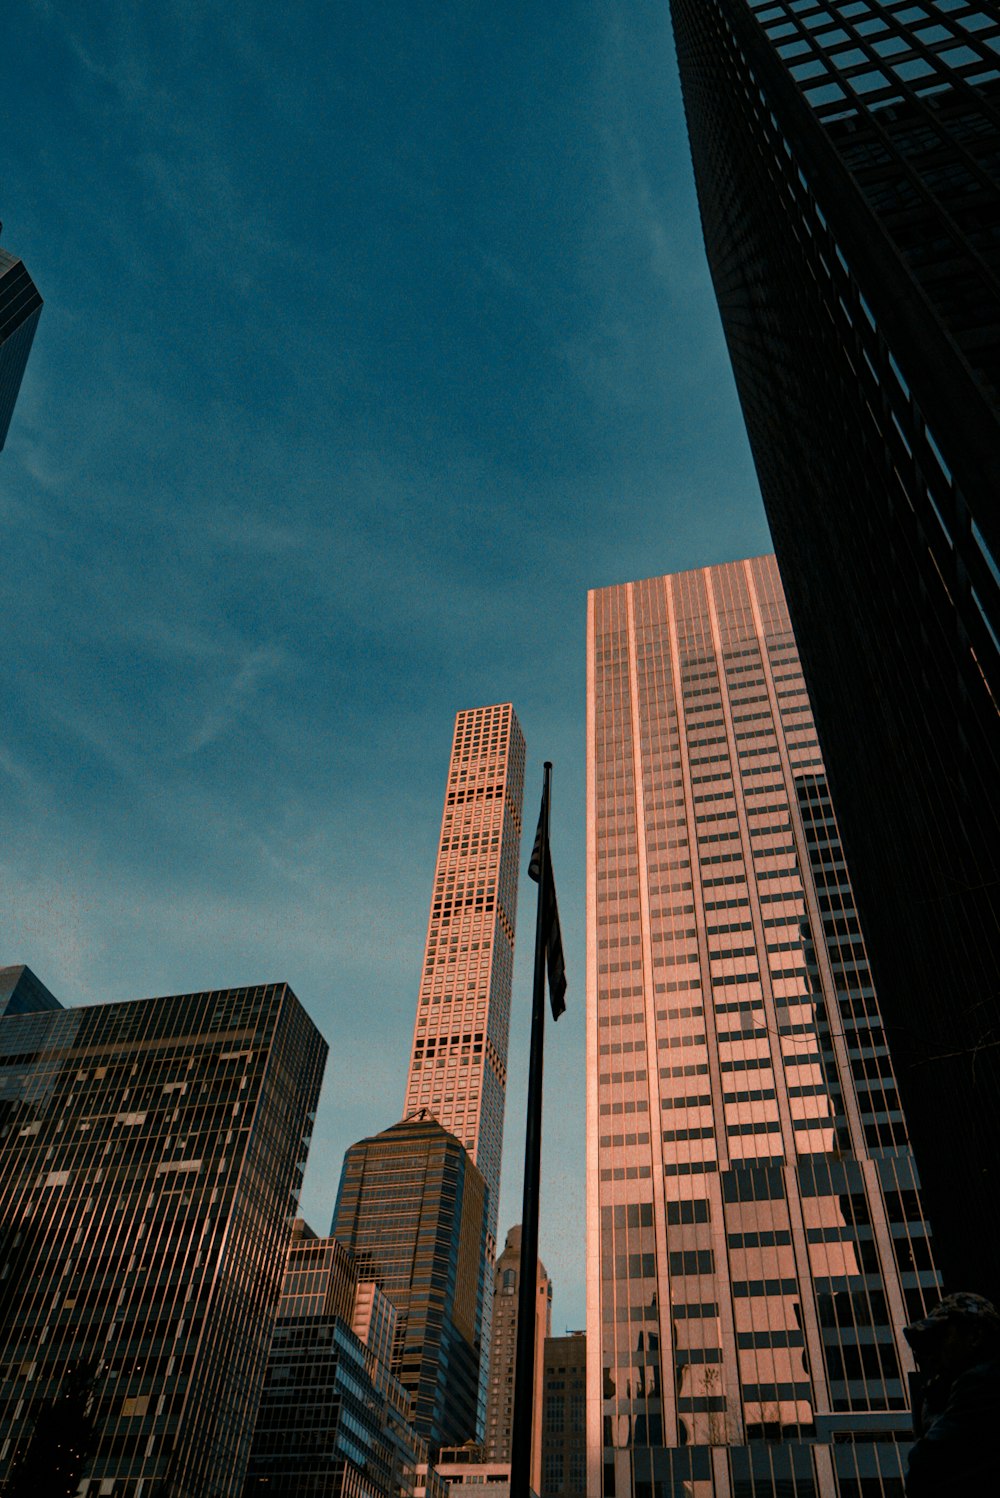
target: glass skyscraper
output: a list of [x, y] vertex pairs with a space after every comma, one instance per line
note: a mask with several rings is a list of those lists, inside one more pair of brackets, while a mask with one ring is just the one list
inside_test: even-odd
[[483, 1269], [486, 1241], [485, 1182], [462, 1143], [428, 1114], [420, 1113], [350, 1147], [346, 1152], [331, 1232], [353, 1255], [360, 1278], [375, 1281], [397, 1310], [390, 1368], [411, 1396], [414, 1427], [433, 1449], [481, 1436], [484, 1414], [480, 1394], [483, 1311]]
[[417, 1464], [426, 1459], [426, 1449], [410, 1423], [410, 1397], [389, 1370], [396, 1318], [395, 1308], [374, 1281], [360, 1281], [354, 1257], [336, 1238], [319, 1238], [300, 1220], [289, 1251], [250, 1458], [244, 1498], [406, 1498], [412, 1498]]
[[43, 304], [40, 294], [21, 260], [0, 247], [0, 451], [4, 446]]
[[939, 1296], [916, 1172], [817, 738], [775, 560], [762, 558], [594, 591], [588, 609], [588, 1427], [589, 1495], [607, 1498], [902, 1498], [902, 1451], [910, 1441], [904, 1324]]
[[709, 262], [779, 564], [825, 751], [901, 1088], [921, 1166], [947, 1281], [1000, 1294], [995, 1245], [1000, 1233], [1000, 1047], [1000, 505], [1000, 17], [996, 5], [953, 0], [671, 0], [681, 80]]
[[[484, 1453], [487, 1462], [510, 1462], [512, 1458], [513, 1399], [517, 1354], [517, 1336], [521, 1266], [521, 1227], [519, 1223], [508, 1230], [504, 1247], [495, 1263], [489, 1376]], [[535, 1330], [535, 1417], [532, 1430], [533, 1451], [530, 1467], [530, 1485], [537, 1492], [541, 1491], [542, 1426], [540, 1413], [545, 1345], [551, 1331], [552, 1282], [539, 1258], [536, 1263]]]
[[[79, 1492], [94, 1498], [239, 1498], [327, 1047], [288, 986], [280, 984], [64, 1009], [18, 968], [11, 989], [26, 1004], [0, 1019], [0, 1479], [6, 1478], [28, 1442], [37, 1416], [71, 1372], [86, 1370], [94, 1384], [96, 1435]], [[26, 1006], [34, 987], [41, 991], [35, 1013]]]

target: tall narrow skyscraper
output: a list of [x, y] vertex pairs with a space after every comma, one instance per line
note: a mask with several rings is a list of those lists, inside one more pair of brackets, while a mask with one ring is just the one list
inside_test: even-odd
[[764, 558], [594, 591], [588, 609], [588, 1494], [613, 1498], [685, 1491], [705, 1498], [902, 1498], [902, 1453], [910, 1441], [903, 1325], [939, 1295], [919, 1189], [820, 751], [774, 558]]
[[425, 1108], [462, 1141], [485, 1178], [489, 1265], [495, 1252], [503, 1131], [526, 744], [511, 704], [460, 711], [456, 717], [405, 1101], [404, 1115]]
[[79, 1493], [137, 1498], [143, 1493], [238, 1495], [241, 1488], [282, 1275], [326, 1054], [325, 1043], [286, 984], [268, 985], [64, 1010], [20, 969], [21, 1010], [0, 1017], [0, 1482], [30, 1444], [34, 1422], [76, 1369], [93, 1381], [95, 1433]]
[[900, 1085], [919, 1155], [946, 1279], [1000, 1295], [995, 1244], [1000, 1236], [1000, 866], [1000, 115], [1000, 15], [995, 4], [928, 0], [670, 0], [708, 257], [767, 513], [823, 741]]
[[0, 247], [0, 451], [4, 446], [43, 304], [40, 294], [21, 260]]

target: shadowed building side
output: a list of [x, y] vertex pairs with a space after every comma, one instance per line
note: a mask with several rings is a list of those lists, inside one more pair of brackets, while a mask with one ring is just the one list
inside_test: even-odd
[[585, 1332], [579, 1331], [560, 1337], [547, 1336], [544, 1349], [544, 1381], [539, 1413], [542, 1426], [542, 1479], [539, 1491], [542, 1498], [587, 1498], [586, 1381], [587, 1338]]
[[910, 1444], [907, 1377], [913, 1362], [901, 1329], [940, 1293], [914, 1163], [806, 689], [773, 556], [593, 591], [588, 613], [588, 1494], [625, 1498], [689, 1488], [703, 1498], [902, 1498], [903, 1455]]
[[681, 80], [709, 264], [792, 619], [816, 715], [901, 1092], [917, 1152], [947, 1283], [1000, 1294], [995, 1244], [1000, 1234], [1000, 1045], [1000, 505], [1000, 68], [1000, 18], [994, 5], [817, 0], [671, 0]]
[[43, 303], [36, 287], [22, 261], [0, 247], [0, 451], [4, 447], [23, 378]]

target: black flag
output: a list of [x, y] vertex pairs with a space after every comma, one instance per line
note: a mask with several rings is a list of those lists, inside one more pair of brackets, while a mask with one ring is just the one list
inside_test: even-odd
[[545, 877], [544, 885], [543, 932], [546, 950], [550, 1002], [554, 1021], [565, 1011], [566, 978], [563, 948], [550, 848], [548, 844], [546, 807], [542, 804], [535, 841], [528, 869], [529, 877], [536, 883], [540, 883], [544, 857]]

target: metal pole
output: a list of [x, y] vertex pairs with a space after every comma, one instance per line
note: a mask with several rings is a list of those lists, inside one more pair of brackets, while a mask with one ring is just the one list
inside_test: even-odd
[[544, 918], [547, 900], [550, 793], [552, 764], [545, 762], [542, 804], [542, 853], [538, 886], [523, 1192], [520, 1273], [511, 1455], [511, 1498], [529, 1498], [531, 1469], [538, 1244], [542, 1111], [546, 940]]

